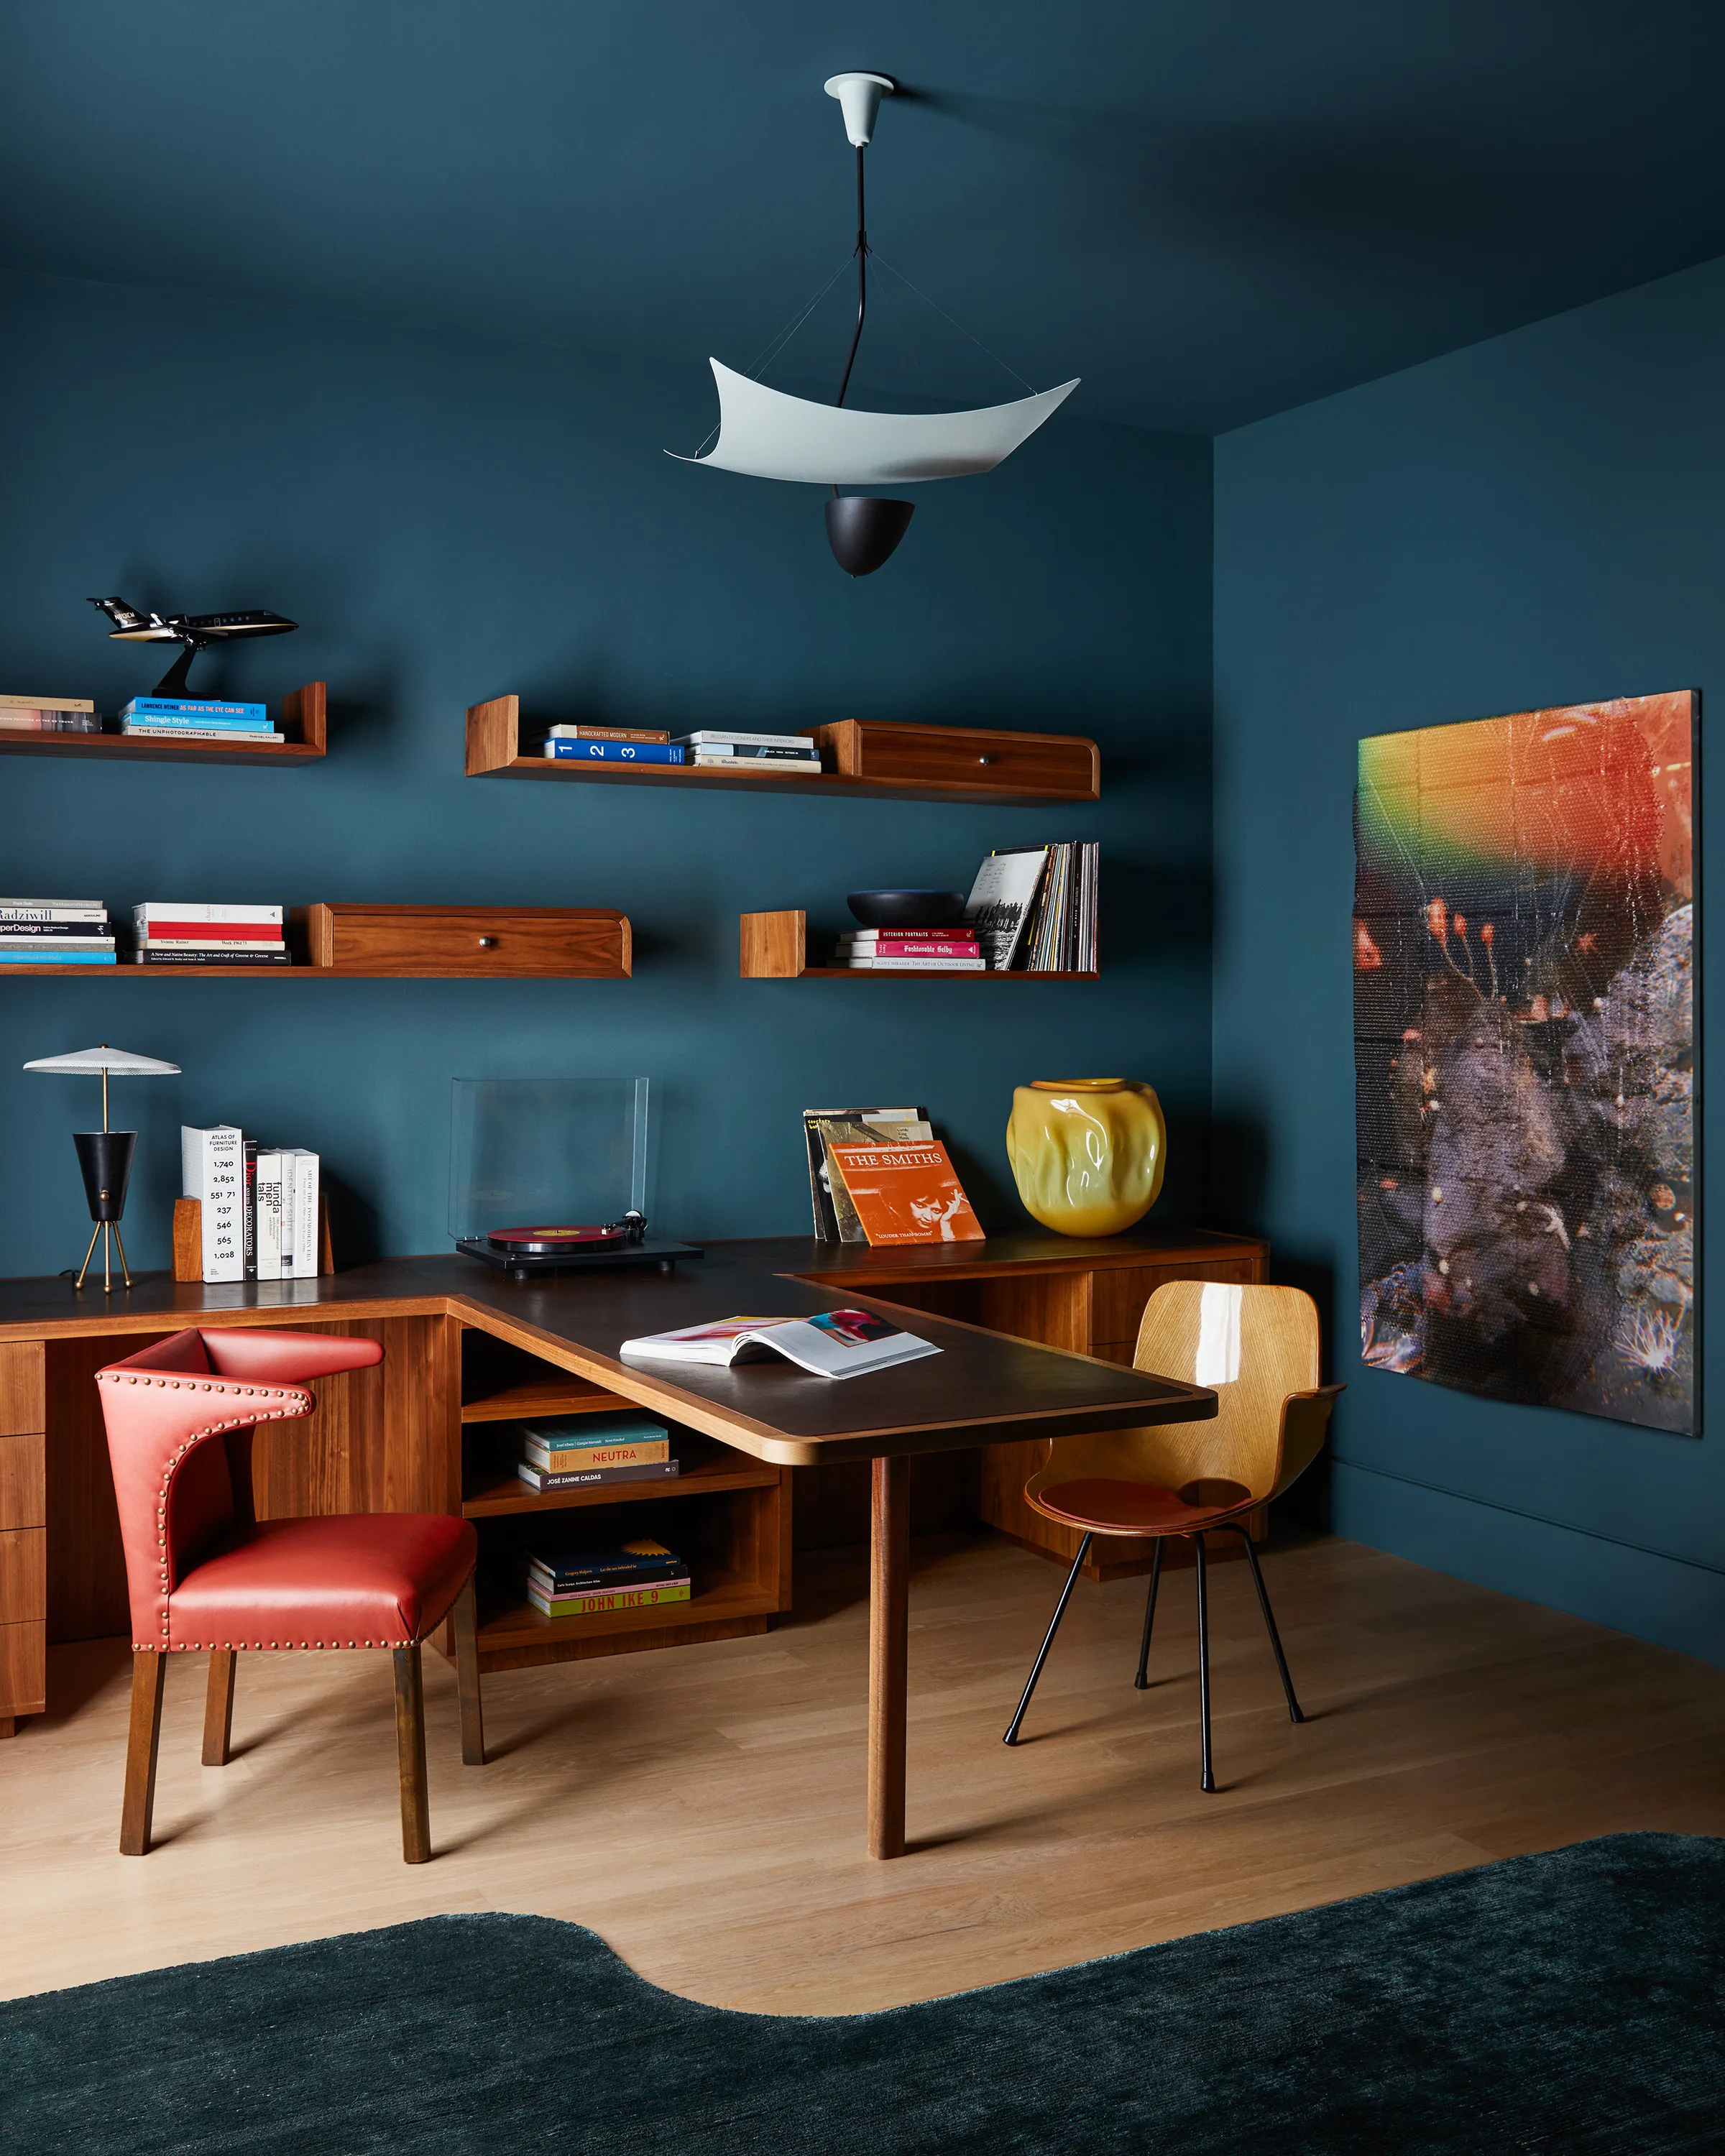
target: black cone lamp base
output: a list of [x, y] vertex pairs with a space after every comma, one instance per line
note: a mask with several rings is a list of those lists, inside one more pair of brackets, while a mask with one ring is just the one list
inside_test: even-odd
[[886, 562], [901, 542], [914, 513], [914, 505], [902, 501], [858, 495], [829, 498], [825, 505], [825, 520], [829, 547], [839, 565], [855, 578], [870, 574]]
[[95, 1224], [74, 1285], [80, 1291], [90, 1264], [98, 1236], [104, 1236], [104, 1291], [110, 1288], [112, 1256], [116, 1248], [124, 1286], [132, 1286], [119, 1230], [137, 1137], [136, 1132], [104, 1131], [73, 1133], [91, 1219]]

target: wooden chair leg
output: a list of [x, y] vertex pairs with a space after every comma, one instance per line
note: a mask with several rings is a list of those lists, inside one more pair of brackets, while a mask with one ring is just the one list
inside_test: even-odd
[[418, 1643], [393, 1650], [403, 1857], [408, 1863], [425, 1862], [431, 1857], [424, 1721], [420, 1648]]
[[206, 1766], [223, 1766], [228, 1762], [237, 1656], [237, 1650], [212, 1650], [209, 1661], [201, 1763]]
[[130, 1722], [120, 1846], [121, 1855], [141, 1856], [149, 1852], [167, 1656], [158, 1650], [133, 1650]]
[[485, 1764], [485, 1758], [477, 1634], [475, 1584], [471, 1574], [454, 1605], [453, 1614], [463, 1763]]

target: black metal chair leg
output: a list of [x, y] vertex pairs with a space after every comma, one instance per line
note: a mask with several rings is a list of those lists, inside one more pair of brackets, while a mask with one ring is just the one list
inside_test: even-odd
[[1291, 1721], [1299, 1724], [1306, 1719], [1296, 1697], [1258, 1560], [1249, 1532], [1243, 1527], [1230, 1522], [1241, 1535], [1288, 1707]]
[[1147, 1689], [1147, 1671], [1163, 1551], [1163, 1538], [1158, 1536], [1153, 1543], [1153, 1562], [1149, 1581], [1139, 1661], [1134, 1681], [1136, 1689]]
[[1204, 1542], [1201, 1533], [1191, 1537], [1194, 1549], [1199, 1661], [1202, 1766], [1201, 1789], [1209, 1794], [1216, 1790], [1212, 1759], [1210, 1684], [1207, 1598], [1207, 1564]]
[[1002, 1741], [1009, 1747], [1016, 1744], [1019, 1731], [1055, 1634], [1090, 1548], [1092, 1537], [1088, 1531], [1083, 1536], [1077, 1553], [1015, 1712]]

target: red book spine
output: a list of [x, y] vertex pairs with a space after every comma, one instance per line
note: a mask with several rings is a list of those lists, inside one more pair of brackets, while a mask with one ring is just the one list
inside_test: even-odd
[[875, 943], [849, 947], [855, 956], [977, 957], [981, 955], [980, 946], [975, 939], [941, 940], [905, 937], [881, 938]]

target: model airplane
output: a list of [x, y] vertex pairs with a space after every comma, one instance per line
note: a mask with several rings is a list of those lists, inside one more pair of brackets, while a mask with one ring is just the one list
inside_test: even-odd
[[188, 669], [194, 657], [212, 643], [234, 638], [280, 634], [297, 629], [298, 624], [269, 610], [257, 609], [201, 615], [163, 614], [136, 609], [119, 596], [90, 599], [116, 624], [110, 633], [112, 639], [138, 641], [176, 641], [183, 647], [178, 658], [151, 693], [160, 697], [187, 695]]

